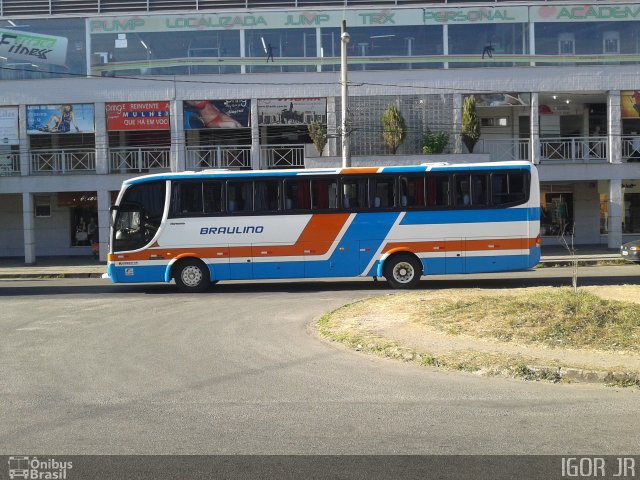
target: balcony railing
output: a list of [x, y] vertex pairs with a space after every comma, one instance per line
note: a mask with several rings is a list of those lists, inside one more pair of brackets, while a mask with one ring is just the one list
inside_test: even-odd
[[230, 145], [204, 146], [201, 145], [197, 146], [190, 146], [186, 148], [187, 159], [186, 157], [187, 169], [192, 170], [197, 170], [213, 168], [236, 169], [246, 169], [251, 167], [251, 146], [245, 145]]
[[607, 161], [607, 138], [599, 136], [597, 137], [571, 137], [541, 138], [540, 143], [540, 157], [542, 163], [558, 162], [585, 163], [594, 162], [599, 163]]
[[515, 138], [511, 139], [481, 139], [479, 143], [476, 151], [491, 154], [491, 161], [529, 160], [530, 160], [529, 143], [530, 145], [529, 139], [522, 139]]
[[31, 155], [31, 174], [89, 173], [96, 171], [95, 153], [95, 149], [70, 149], [66, 150], [32, 150]]
[[261, 147], [261, 169], [267, 169], [294, 168], [304, 168], [304, 150], [305, 146], [303, 145], [269, 145]]
[[16, 175], [20, 174], [20, 159], [18, 153], [10, 153], [8, 154], [0, 154], [0, 176]]
[[622, 144], [622, 160], [626, 162], [640, 162], [640, 136], [625, 136], [621, 138]]
[[143, 148], [109, 148], [110, 166], [111, 173], [127, 173], [157, 171], [166, 171], [170, 169], [170, 149], [163, 147], [158, 148], [148, 147]]

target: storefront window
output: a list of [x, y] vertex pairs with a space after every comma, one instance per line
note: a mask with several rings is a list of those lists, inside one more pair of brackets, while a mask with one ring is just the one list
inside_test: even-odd
[[536, 23], [535, 30], [536, 54], [545, 55], [574, 55], [591, 54], [612, 55], [637, 53], [638, 39], [637, 32], [640, 28], [640, 22], [630, 22], [584, 22]]
[[[492, 56], [525, 54], [529, 52], [528, 39], [528, 25], [524, 23], [515, 23], [511, 24], [449, 25], [449, 53], [456, 55], [466, 54], [476, 56], [477, 54], [478, 63], [451, 64], [453, 66], [467, 67], [490, 66], [509, 66], [513, 64], [496, 61]], [[492, 58], [490, 64], [482, 61]]]
[[574, 222], [573, 209], [573, 193], [541, 193], [541, 235], [546, 236], [555, 236], [568, 235], [572, 234]]
[[623, 233], [640, 233], [640, 180], [623, 180], [623, 199], [622, 197], [623, 204], [622, 213]]

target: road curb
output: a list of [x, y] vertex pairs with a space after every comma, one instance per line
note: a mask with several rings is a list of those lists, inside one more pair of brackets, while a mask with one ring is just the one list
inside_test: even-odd
[[59, 279], [64, 278], [68, 279], [75, 278], [101, 278], [103, 274], [94, 272], [79, 272], [77, 273], [32, 273], [0, 274], [0, 279]]

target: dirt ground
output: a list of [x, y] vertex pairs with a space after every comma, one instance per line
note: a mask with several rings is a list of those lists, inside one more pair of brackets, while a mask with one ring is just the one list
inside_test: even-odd
[[[518, 358], [528, 365], [557, 366], [604, 371], [640, 372], [640, 355], [636, 353], [547, 347], [540, 345], [525, 344], [473, 337], [463, 334], [449, 335], [427, 325], [413, 321], [412, 317], [418, 303], [443, 298], [448, 298], [470, 292], [466, 290], [441, 290], [429, 292], [414, 292], [406, 294], [392, 294], [382, 297], [376, 297], [350, 305], [331, 314], [332, 329], [333, 335], [358, 335], [364, 338], [380, 338], [411, 349], [438, 357], [457, 357], [464, 358], [473, 353], [489, 354], [495, 358]], [[628, 301], [640, 303], [640, 285], [613, 286], [581, 287], [605, 299]], [[495, 295], [497, 291], [477, 289], [474, 293]], [[500, 290], [500, 294], [519, 291], [517, 290]]]

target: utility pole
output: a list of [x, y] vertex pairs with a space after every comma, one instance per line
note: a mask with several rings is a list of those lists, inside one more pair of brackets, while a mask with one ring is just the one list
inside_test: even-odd
[[350, 36], [346, 29], [346, 20], [342, 20], [341, 29], [341, 115], [341, 135], [342, 157], [342, 167], [346, 168], [351, 166], [351, 160], [349, 136], [348, 127], [347, 109], [348, 105], [347, 66], [347, 45], [350, 40]]

